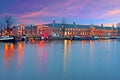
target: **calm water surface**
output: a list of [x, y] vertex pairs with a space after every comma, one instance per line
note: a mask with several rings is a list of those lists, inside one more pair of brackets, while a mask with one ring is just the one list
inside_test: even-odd
[[32, 41], [27, 43], [21, 42], [15, 44], [9, 43], [0, 43], [0, 80], [120, 80], [120, 41], [116, 40], [112, 40], [88, 41], [70, 41], [64, 40], [66, 41], [51, 41], [47, 42], [41, 41], [36, 42]]

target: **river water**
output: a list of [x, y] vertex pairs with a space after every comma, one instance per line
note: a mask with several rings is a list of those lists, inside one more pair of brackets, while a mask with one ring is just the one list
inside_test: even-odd
[[19, 42], [14, 44], [12, 43], [0, 43], [0, 80], [120, 80], [120, 41], [118, 40], [106, 40], [86, 41], [70, 41], [64, 40], [66, 41], [36, 41], [38, 42], [33, 41], [25, 43], [26, 42]]

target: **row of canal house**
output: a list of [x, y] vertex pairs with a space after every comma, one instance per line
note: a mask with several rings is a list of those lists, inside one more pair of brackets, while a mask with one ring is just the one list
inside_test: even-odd
[[44, 33], [48, 34], [49, 32], [49, 28], [47, 26], [39, 25], [27, 25], [21, 24], [18, 26], [13, 26], [13, 35], [15, 36], [19, 36], [26, 35], [27, 37], [36, 36], [40, 36]]
[[35, 25], [37, 26], [31, 25], [25, 25], [21, 24], [20, 26], [13, 26], [13, 34], [16, 36], [20, 36], [24, 34], [24, 35], [29, 36], [42, 36], [40, 35], [45, 34], [49, 36], [60, 37], [67, 37], [74, 36], [87, 37], [96, 36], [101, 37], [116, 36], [117, 34], [117, 30], [114, 26], [112, 27], [106, 26], [100, 25], [102, 26], [94, 25], [81, 25], [75, 24], [75, 22], [72, 23], [74, 24], [68, 24], [58, 23], [52, 22], [54, 23], [39, 25]]

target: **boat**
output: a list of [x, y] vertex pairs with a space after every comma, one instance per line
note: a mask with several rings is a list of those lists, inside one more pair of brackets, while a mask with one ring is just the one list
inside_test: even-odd
[[26, 37], [27, 39], [26, 35], [22, 35], [24, 36], [21, 36], [21, 41], [26, 41]]
[[105, 40], [112, 39], [112, 37], [100, 37], [99, 39]]
[[118, 36], [111, 36], [110, 39], [120, 39], [120, 37]]
[[82, 38], [78, 36], [74, 36], [70, 39], [73, 40], [82, 40]]
[[0, 38], [0, 42], [15, 42], [15, 37], [11, 36], [1, 36]]
[[99, 38], [95, 36], [91, 37], [85, 37], [73, 36], [72, 40], [98, 40]]

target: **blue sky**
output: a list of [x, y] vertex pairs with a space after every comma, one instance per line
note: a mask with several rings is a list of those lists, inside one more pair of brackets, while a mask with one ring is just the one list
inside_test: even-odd
[[8, 15], [12, 16], [16, 19], [17, 23], [18, 24], [22, 24], [20, 23], [27, 24], [35, 24], [50, 23], [53, 21], [51, 20], [56, 20], [56, 22], [61, 22], [62, 18], [64, 18], [66, 22], [67, 23], [71, 23], [74, 21], [78, 24], [92, 24], [90, 23], [97, 24], [103, 24], [112, 26], [112, 24], [115, 24], [119, 22], [120, 20], [120, 6], [119, 4], [120, 0], [85, 0], [0, 0], [0, 17], [2, 17]]

